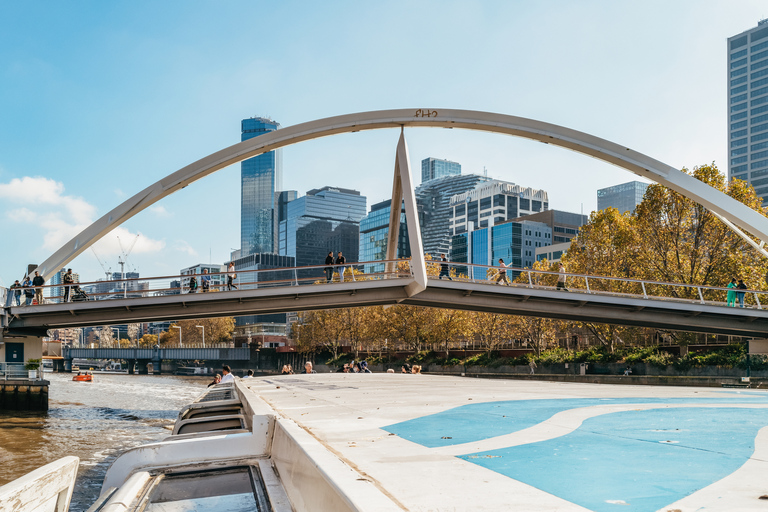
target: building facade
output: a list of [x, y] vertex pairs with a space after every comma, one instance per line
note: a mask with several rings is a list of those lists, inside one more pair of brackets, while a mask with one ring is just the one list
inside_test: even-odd
[[764, 207], [768, 202], [768, 18], [760, 21], [756, 27], [729, 38], [727, 42], [728, 96], [727, 95], [729, 156], [728, 175], [730, 179], [742, 179], [752, 184], [758, 196], [762, 197]]
[[[531, 268], [536, 260], [536, 249], [552, 244], [552, 230], [546, 223], [531, 221], [505, 221], [498, 225], [494, 225], [492, 219], [489, 226], [458, 234], [452, 237], [452, 247], [449, 261], [457, 263], [471, 263], [477, 265], [498, 266], [498, 260], [502, 258], [506, 265], [515, 268]], [[485, 279], [488, 269], [482, 268], [469, 269], [458, 265], [456, 270], [461, 274], [469, 275], [474, 279]], [[510, 279], [519, 275], [519, 271], [512, 270], [508, 272]]]
[[[327, 186], [320, 189], [309, 190], [306, 195], [287, 203], [285, 220], [280, 223], [280, 234], [279, 247], [282, 255], [294, 257], [296, 266], [323, 265], [329, 251], [337, 252], [342, 251], [348, 262], [359, 262], [359, 222], [366, 214], [366, 197], [355, 190]], [[303, 272], [301, 276], [322, 275], [322, 269], [316, 269], [320, 272]]]
[[548, 211], [532, 214], [512, 220], [520, 221], [524, 220], [529, 221], [543, 222], [551, 228], [553, 235], [552, 243], [557, 244], [566, 242], [569, 243], [578, 234], [579, 228], [588, 222], [588, 216], [581, 214], [556, 210], [546, 210]]
[[451, 245], [452, 227], [450, 223], [452, 212], [450, 204], [452, 196], [473, 190], [478, 184], [491, 181], [490, 178], [477, 175], [453, 175], [431, 180], [417, 187], [415, 192], [417, 204], [419, 209], [419, 221], [422, 234], [423, 251], [435, 258], [443, 253], [449, 254]]
[[449, 230], [451, 235], [460, 234], [475, 229], [488, 227], [490, 221], [494, 225], [523, 216], [546, 211], [549, 207], [547, 191], [520, 186], [513, 183], [497, 180], [492, 180], [486, 183], [480, 183], [472, 190], [452, 196], [449, 203]]
[[[372, 205], [369, 213], [360, 222], [359, 260], [366, 262], [386, 259], [391, 205], [391, 198], [379, 203]], [[404, 206], [401, 204], [400, 226], [399, 228], [396, 258], [407, 258], [411, 256]], [[384, 264], [368, 264], [364, 266], [364, 273], [384, 272]]]
[[628, 212], [634, 212], [635, 209], [642, 201], [647, 188], [648, 184], [636, 181], [626, 183], [597, 190], [597, 210], [603, 210], [610, 207], [616, 208], [621, 213]]
[[[244, 255], [255, 253], [269, 253], [276, 252], [275, 242], [276, 238], [277, 220], [274, 209], [277, 202], [276, 192], [282, 188], [282, 159], [281, 150], [275, 150], [246, 160], [241, 163], [241, 250]], [[279, 123], [267, 118], [257, 117], [241, 120], [241, 142], [275, 130], [280, 127]]]
[[428, 181], [448, 176], [455, 176], [461, 174], [461, 164], [447, 160], [432, 158], [423, 159], [421, 163], [422, 167], [422, 184]]
[[[263, 288], [273, 286], [284, 286], [286, 282], [291, 282], [295, 276], [293, 270], [269, 270], [273, 269], [283, 269], [295, 266], [295, 258], [271, 253], [259, 253], [242, 256], [234, 261], [237, 277], [235, 283], [240, 290]], [[251, 315], [235, 317], [235, 325], [240, 327], [263, 323], [273, 323], [286, 324], [286, 313], [277, 313], [262, 315]]]

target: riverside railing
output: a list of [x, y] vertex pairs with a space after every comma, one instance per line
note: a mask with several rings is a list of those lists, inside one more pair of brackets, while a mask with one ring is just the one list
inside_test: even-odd
[[3, 380], [15, 379], [20, 378], [27, 378], [28, 374], [28, 370], [25, 369], [25, 363], [16, 363], [0, 362], [0, 377]]
[[[282, 287], [315, 285], [329, 283], [326, 269], [330, 269], [331, 282], [341, 282], [340, 269], [344, 267], [344, 282], [403, 278], [412, 277], [410, 259], [399, 259], [368, 262], [356, 262], [343, 265], [318, 265], [249, 270], [237, 270], [232, 273], [225, 271], [202, 274], [186, 274], [114, 280], [105, 280], [76, 283], [72, 285], [50, 284], [37, 287], [22, 287], [8, 290], [6, 307], [16, 307], [15, 290], [20, 292], [20, 306], [26, 305], [26, 291], [43, 290], [44, 304], [56, 304], [64, 302], [65, 286], [71, 286], [69, 297], [70, 301], [129, 299], [195, 293], [217, 293], [235, 290], [249, 290]], [[378, 266], [387, 263], [395, 263], [393, 271], [361, 272], [365, 266]], [[210, 278], [210, 286], [205, 290], [202, 280], [204, 276]], [[231, 288], [228, 284], [229, 274], [234, 274]], [[192, 287], [193, 277], [197, 287]]]
[[[565, 273], [567, 290], [592, 294], [705, 304], [719, 306], [727, 306], [727, 292], [735, 292], [735, 308], [740, 306], [739, 293], [743, 293], [743, 306], [758, 309], [768, 308], [768, 291], [730, 289], [726, 287], [719, 287], [691, 284], [644, 280], [618, 277], [570, 273]], [[433, 267], [428, 279], [440, 279], [436, 272], [442, 264], [446, 264], [457, 274], [451, 276], [453, 280], [469, 282], [490, 284], [507, 284], [498, 277], [502, 267], [454, 262], [443, 263], [439, 262], [428, 262], [428, 267]], [[536, 270], [508, 266], [504, 269], [510, 286], [529, 288], [557, 290], [557, 282], [560, 275], [559, 271]]]

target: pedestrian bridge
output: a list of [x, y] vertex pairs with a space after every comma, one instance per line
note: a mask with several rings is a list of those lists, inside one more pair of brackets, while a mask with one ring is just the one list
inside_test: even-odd
[[[606, 276], [570, 275], [569, 292], [555, 291], [551, 274], [521, 269], [509, 270], [516, 276], [527, 276], [523, 281], [509, 286], [493, 285], [486, 277], [495, 271], [481, 265], [456, 264], [466, 277], [447, 282], [429, 277], [423, 249], [405, 128], [430, 127], [473, 130], [511, 135], [565, 148], [602, 160], [666, 186], [705, 207], [757, 251], [768, 257], [762, 240], [768, 240], [768, 218], [680, 170], [623, 146], [582, 132], [539, 121], [500, 114], [464, 110], [419, 108], [357, 113], [303, 123], [267, 133], [223, 149], [174, 172], [126, 200], [67, 242], [36, 269], [47, 279], [104, 236], [140, 212], [203, 177], [254, 156], [294, 144], [331, 135], [378, 129], [400, 129], [400, 135], [395, 153], [391, 205], [404, 204], [411, 260], [395, 262], [401, 214], [396, 207], [390, 212], [385, 271], [360, 277], [355, 282], [328, 282], [315, 276], [323, 267], [309, 267], [263, 270], [269, 274], [250, 274], [238, 269], [238, 289], [217, 289], [202, 293], [188, 293], [189, 276], [166, 276], [119, 283], [83, 302], [61, 303], [55, 297], [47, 304], [16, 306], [12, 296], [0, 315], [1, 335], [44, 335], [48, 329], [125, 323], [258, 314], [373, 305], [406, 304], [493, 312], [766, 338], [768, 314], [761, 305], [768, 302], [761, 292], [747, 292], [745, 308], [726, 308], [724, 288], [610, 278]], [[170, 288], [170, 278], [181, 280], [181, 288]]]
[[[59, 303], [59, 296], [42, 305], [17, 306], [12, 303], [7, 307], [7, 332], [42, 336], [48, 329], [259, 314], [366, 306], [402, 304], [655, 328], [762, 338], [768, 337], [768, 292], [748, 291], [744, 294], [744, 308], [726, 306], [726, 288], [627, 279], [604, 276], [567, 274], [568, 291], [556, 290], [557, 274], [552, 272], [509, 268], [506, 272], [516, 280], [509, 285], [497, 284], [495, 278], [498, 267], [453, 263], [454, 280], [438, 279], [438, 264], [427, 263], [428, 279], [421, 291], [411, 293], [415, 278], [411, 272], [411, 260], [376, 262], [393, 270], [366, 274], [356, 273], [354, 282], [349, 268], [343, 283], [336, 272], [332, 282], [305, 274], [321, 273], [325, 267], [302, 267], [238, 272], [237, 289], [214, 288], [206, 293], [190, 293], [188, 286], [190, 276], [172, 276], [115, 282], [117, 291], [89, 297], [87, 301]], [[168, 288], [171, 280], [181, 281], [182, 288]]]

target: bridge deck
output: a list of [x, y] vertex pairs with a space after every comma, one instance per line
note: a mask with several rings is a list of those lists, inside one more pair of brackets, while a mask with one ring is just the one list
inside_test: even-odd
[[517, 284], [509, 286], [494, 285], [484, 280], [446, 280], [430, 279], [426, 289], [410, 297], [405, 289], [415, 281], [409, 278], [391, 279], [239, 290], [215, 293], [174, 295], [14, 307], [9, 308], [11, 316], [8, 328], [10, 332], [42, 332], [48, 329], [152, 321], [188, 319], [393, 304], [405, 304], [563, 319], [752, 337], [765, 337], [768, 332], [768, 311], [757, 307], [731, 308], [720, 302], [711, 302], [586, 290], [558, 291], [549, 286]]

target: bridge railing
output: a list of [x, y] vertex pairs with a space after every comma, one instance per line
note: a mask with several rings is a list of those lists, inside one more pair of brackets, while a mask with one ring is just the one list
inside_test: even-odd
[[[621, 296], [659, 300], [671, 300], [723, 306], [729, 306], [728, 293], [733, 292], [733, 307], [739, 307], [740, 303], [739, 294], [742, 294], [744, 307], [763, 309], [768, 306], [768, 291], [729, 288], [702, 285], [633, 279], [629, 278], [570, 273], [565, 272], [565, 289], [569, 291], [577, 291], [594, 294]], [[509, 266], [504, 269], [506, 280], [501, 275], [501, 267], [457, 262], [429, 262], [428, 266], [434, 267], [430, 274], [434, 274], [444, 265], [455, 272], [453, 279], [478, 283], [499, 284], [521, 287], [558, 290], [559, 271], [535, 270]], [[443, 275], [430, 275], [430, 279], [448, 279], [444, 272]]]
[[[196, 293], [210, 293], [322, 284], [330, 282], [341, 282], [340, 269], [344, 269], [344, 281], [360, 280], [364, 281], [411, 277], [410, 258], [369, 262], [351, 262], [344, 265], [318, 265], [245, 270], [237, 270], [232, 273], [225, 271], [200, 274], [186, 274], [75, 283], [71, 286], [69, 301], [125, 299]], [[6, 307], [17, 306], [16, 290], [19, 294], [18, 305], [35, 304], [35, 300], [26, 293], [43, 290], [44, 304], [64, 303], [66, 284], [48, 284], [37, 287], [27, 286], [9, 290]], [[203, 286], [204, 278], [208, 279], [208, 286]], [[81, 296], [80, 291], [86, 292]]]
[[25, 378], [28, 376], [28, 372], [25, 368], [25, 363], [18, 363], [0, 362], [0, 379], [5, 380], [19, 378]]

